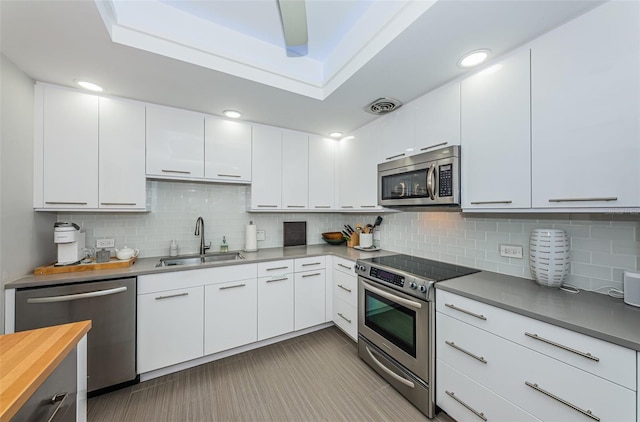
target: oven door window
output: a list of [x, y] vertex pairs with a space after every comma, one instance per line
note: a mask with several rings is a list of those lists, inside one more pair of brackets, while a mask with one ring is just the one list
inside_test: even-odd
[[428, 168], [419, 170], [391, 175], [381, 177], [382, 189], [381, 191], [383, 200], [394, 199], [419, 198], [428, 197], [427, 186], [427, 178]]
[[365, 325], [385, 338], [399, 348], [416, 359], [416, 312], [408, 308], [380, 296], [365, 289], [365, 302], [364, 306], [365, 318]]

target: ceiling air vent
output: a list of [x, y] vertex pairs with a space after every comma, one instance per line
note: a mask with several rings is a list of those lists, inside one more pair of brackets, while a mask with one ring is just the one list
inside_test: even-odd
[[386, 97], [382, 97], [374, 101], [365, 107], [364, 110], [370, 113], [378, 115], [385, 114], [393, 111], [402, 106], [402, 102], [398, 100]]

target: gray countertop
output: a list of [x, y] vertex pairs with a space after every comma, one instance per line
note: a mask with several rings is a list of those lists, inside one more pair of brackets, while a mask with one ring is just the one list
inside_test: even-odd
[[249, 252], [239, 251], [246, 259], [242, 260], [213, 263], [163, 267], [155, 267], [160, 257], [138, 258], [131, 267], [125, 268], [99, 270], [36, 276], [31, 275], [20, 278], [5, 285], [5, 289], [10, 289], [30, 287], [41, 287], [58, 284], [103, 280], [157, 273], [189, 270], [214, 267], [245, 264], [283, 259], [289, 259], [315, 256], [332, 255], [352, 260], [377, 256], [394, 254], [395, 252], [381, 250], [373, 252], [367, 252], [361, 251], [341, 245], [336, 246], [323, 244], [280, 248], [273, 248], [263, 249], [256, 252]]
[[625, 347], [640, 351], [640, 308], [625, 304], [623, 299], [613, 298], [607, 295], [584, 291], [574, 294], [557, 289], [540, 286], [532, 280], [489, 272], [481, 272], [470, 275], [437, 283], [436, 288], [453, 293], [526, 316], [562, 327]]

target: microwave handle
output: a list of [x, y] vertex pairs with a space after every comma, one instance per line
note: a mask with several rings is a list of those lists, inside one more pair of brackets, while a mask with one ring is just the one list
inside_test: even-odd
[[435, 200], [435, 180], [434, 176], [435, 170], [435, 164], [432, 164], [429, 169], [428, 173], [427, 174], [427, 192], [431, 200]]

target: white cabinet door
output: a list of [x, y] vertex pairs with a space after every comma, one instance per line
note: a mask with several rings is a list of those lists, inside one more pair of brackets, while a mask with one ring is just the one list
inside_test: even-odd
[[146, 111], [146, 173], [150, 176], [169, 178], [204, 178], [204, 118], [202, 114], [174, 108], [148, 105]]
[[341, 141], [338, 145], [338, 154], [339, 172], [338, 176], [339, 210], [353, 210], [381, 209], [377, 204], [378, 191], [377, 182], [377, 166], [381, 159], [382, 140], [381, 131], [381, 120], [376, 120], [355, 131], [354, 139]]
[[453, 83], [437, 89], [414, 101], [415, 115], [414, 133], [416, 153], [431, 151], [440, 147], [455, 145], [460, 145], [460, 83]]
[[139, 373], [143, 373], [183, 362], [203, 356], [203, 305], [204, 287], [194, 287], [181, 289], [138, 295], [137, 304], [137, 368]]
[[540, 38], [532, 46], [532, 151], [533, 207], [640, 207], [640, 44], [640, 4], [636, 2], [609, 2]]
[[462, 153], [461, 158], [462, 203], [463, 209], [512, 208], [531, 208], [530, 139], [530, 57], [528, 50], [522, 50], [499, 63], [462, 81], [461, 90]]
[[309, 208], [314, 210], [331, 209], [335, 207], [335, 162], [336, 140], [321, 137], [314, 135], [309, 135], [309, 151], [308, 155], [309, 159]]
[[242, 280], [205, 286], [204, 315], [204, 353], [207, 355], [237, 347], [257, 341], [257, 279]]
[[262, 340], [294, 331], [294, 277], [293, 273], [288, 273], [279, 275], [267, 277], [262, 277], [258, 279], [258, 340]]
[[382, 153], [384, 161], [405, 157], [414, 154], [414, 107], [413, 103], [409, 103], [394, 111], [382, 118]]
[[282, 132], [279, 128], [257, 125], [253, 127], [252, 166], [251, 208], [258, 210], [274, 210], [281, 209], [282, 205]]
[[212, 117], [206, 117], [205, 122], [205, 178], [209, 179], [232, 182], [251, 182], [251, 164], [252, 130], [249, 124]]
[[100, 97], [99, 102], [99, 208], [128, 209], [146, 209], [145, 148], [145, 105], [140, 103]]
[[309, 155], [308, 136], [306, 133], [284, 130], [282, 137], [282, 207], [287, 210], [304, 209], [308, 209], [309, 169]]
[[43, 164], [42, 181], [35, 181], [43, 184], [43, 208], [77, 208], [98, 208], [98, 121], [99, 97], [82, 93], [47, 86], [44, 87], [43, 116], [44, 137], [43, 142]]
[[323, 323], [326, 321], [325, 312], [325, 295], [326, 291], [325, 280], [325, 269], [298, 273], [295, 274], [295, 331]]

